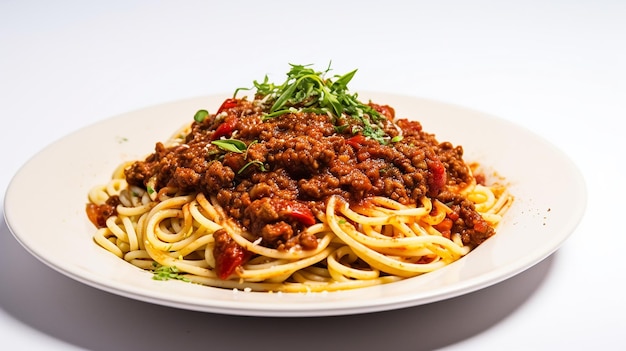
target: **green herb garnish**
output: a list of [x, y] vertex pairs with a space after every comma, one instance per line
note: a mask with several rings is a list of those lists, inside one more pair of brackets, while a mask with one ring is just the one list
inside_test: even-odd
[[221, 149], [225, 151], [233, 152], [238, 153], [243, 153], [247, 150], [247, 146], [244, 142], [237, 139], [221, 139], [219, 140], [215, 140], [211, 143], [217, 146]]
[[336, 75], [330, 78], [325, 78], [330, 70], [330, 66], [323, 72], [318, 72], [306, 65], [290, 64], [291, 68], [287, 75], [286, 81], [280, 85], [269, 82], [267, 75], [262, 82], [253, 81], [257, 96], [265, 100], [265, 104], [270, 106], [263, 118], [265, 120], [287, 113], [306, 111], [329, 114], [336, 122], [343, 116], [351, 117], [357, 123], [351, 131], [354, 135], [360, 133], [381, 143], [387, 143], [389, 138], [383, 130], [382, 125], [386, 118], [370, 106], [359, 101], [356, 93], [350, 94], [347, 86], [358, 70], [354, 70], [343, 75]]
[[163, 281], [172, 279], [175, 280], [179, 280], [189, 282], [190, 280], [183, 275], [177, 267], [173, 266], [164, 266], [154, 263], [153, 266], [155, 267], [153, 271], [153, 280], [159, 280]]
[[266, 172], [267, 170], [267, 169], [264, 164], [264, 163], [258, 160], [253, 160], [244, 165], [237, 173], [238, 174], [240, 174], [244, 172], [244, 170], [253, 165], [257, 165], [262, 172]]
[[403, 136], [402, 135], [398, 135], [396, 136], [391, 139], [391, 143], [396, 143], [402, 140], [403, 140]]
[[203, 122], [209, 114], [207, 110], [198, 110], [194, 116], [194, 120], [199, 123]]

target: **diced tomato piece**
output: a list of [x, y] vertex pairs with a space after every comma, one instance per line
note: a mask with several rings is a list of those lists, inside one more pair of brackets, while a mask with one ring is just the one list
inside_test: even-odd
[[235, 129], [237, 122], [238, 122], [238, 118], [233, 116], [228, 116], [216, 129], [212, 137], [213, 140], [216, 140], [223, 136], [230, 136]]
[[429, 188], [428, 195], [433, 197], [439, 194], [445, 185], [447, 181], [446, 171], [443, 163], [437, 159], [438, 160], [433, 160], [427, 159], [427, 164], [430, 175], [428, 179], [428, 184]]
[[114, 202], [97, 205], [89, 202], [86, 206], [86, 213], [90, 221], [98, 228], [105, 228], [107, 219], [116, 213], [116, 204]]
[[294, 201], [275, 201], [275, 206], [277, 206], [277, 210], [284, 216], [294, 219], [300, 223], [306, 226], [310, 226], [316, 223], [316, 219], [314, 215], [310, 209], [305, 203]]
[[366, 137], [360, 134], [359, 134], [346, 139], [346, 143], [351, 146], [357, 149], [361, 148], [365, 143], [366, 141]]
[[310, 210], [311, 209], [306, 208], [306, 209], [293, 210], [290, 212], [290, 216], [295, 219], [299, 222], [306, 226], [310, 226], [315, 224], [316, 220], [313, 214]]
[[451, 230], [453, 225], [453, 221], [449, 218], [446, 217], [442, 222], [434, 226], [434, 228], [438, 230], [442, 235], [443, 236], [449, 239], [451, 236]]
[[234, 98], [229, 98], [225, 100], [217, 111], [217, 115], [218, 114], [227, 109], [237, 106], [238, 101]]
[[233, 274], [237, 267], [241, 266], [246, 260], [248, 255], [246, 250], [242, 247], [235, 243], [231, 244], [233, 245], [229, 245], [223, 250], [219, 251], [219, 254], [215, 256], [216, 262], [216, 273], [220, 279], [226, 279], [232, 274]]
[[86, 206], [86, 212], [89, 219], [96, 227], [101, 228], [105, 225], [101, 218], [98, 205], [92, 203], [88, 203]]

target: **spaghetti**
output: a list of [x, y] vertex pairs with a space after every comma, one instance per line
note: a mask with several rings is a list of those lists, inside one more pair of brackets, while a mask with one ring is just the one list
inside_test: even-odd
[[346, 90], [353, 73], [325, 79], [326, 72], [316, 72], [306, 66], [293, 65], [284, 84], [278, 86], [266, 81], [254, 83], [256, 92], [253, 100], [234, 97], [226, 100], [214, 114], [200, 109], [192, 122], [163, 143], [157, 143], [155, 151], [143, 160], [124, 163], [117, 168], [108, 184], [95, 187], [88, 193], [87, 216], [98, 228], [93, 237], [98, 245], [139, 268], [158, 273], [166, 272], [164, 278], [175, 278], [209, 286], [242, 290], [299, 292], [343, 290], [388, 283], [430, 272], [458, 260], [490, 237], [513, 200], [505, 186], [484, 183], [475, 166], [464, 163], [462, 148], [438, 142], [434, 136], [423, 131], [419, 122], [396, 118], [393, 108], [372, 103], [364, 104]]

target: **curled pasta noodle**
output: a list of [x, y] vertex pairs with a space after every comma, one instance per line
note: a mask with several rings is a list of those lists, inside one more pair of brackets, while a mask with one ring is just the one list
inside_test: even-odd
[[489, 184], [484, 174], [476, 172], [478, 165], [464, 162], [462, 147], [439, 141], [417, 121], [396, 117], [394, 109], [387, 105], [359, 102], [356, 94], [347, 94], [346, 85], [356, 71], [340, 76], [329, 77], [306, 66], [292, 65], [284, 84], [255, 81], [256, 92], [253, 99], [233, 97], [224, 100], [214, 114], [199, 109], [192, 121], [174, 132], [169, 139], [156, 143], [154, 151], [143, 159], [119, 164], [105, 184], [94, 186], [87, 194], [87, 217], [97, 227], [92, 239], [96, 244], [127, 262], [151, 273], [158, 279], [178, 279], [214, 287], [251, 291], [300, 292], [333, 291], [379, 285], [419, 276], [454, 263], [493, 235], [514, 199], [505, 185]]
[[[108, 218], [105, 228], [98, 229], [93, 236], [96, 243], [113, 254], [142, 269], [153, 270], [158, 266], [175, 267], [184, 279], [195, 283], [218, 287], [244, 290], [296, 292], [333, 291], [376, 285], [408, 278], [436, 270], [457, 260], [469, 252], [470, 248], [463, 245], [457, 235], [447, 238], [435, 228], [451, 210], [441, 202], [424, 198], [419, 206], [407, 206], [387, 198], [373, 197], [365, 204], [351, 205], [337, 195], [329, 199], [322, 221], [305, 229], [317, 238], [318, 244], [315, 250], [280, 250], [261, 246], [255, 238], [229, 219], [215, 199], [207, 198], [203, 193], [171, 196], [162, 196], [162, 200], [150, 200], [145, 190], [132, 188], [120, 189], [120, 179], [113, 179], [110, 185], [94, 187], [89, 197], [95, 202], [114, 194], [124, 199], [117, 207], [117, 215]], [[213, 233], [225, 229], [229, 236], [255, 257], [242, 266], [235, 275], [225, 280], [217, 277], [213, 253], [214, 241]], [[510, 205], [511, 197], [503, 187], [474, 186], [467, 197], [475, 201], [483, 216], [495, 224]]]

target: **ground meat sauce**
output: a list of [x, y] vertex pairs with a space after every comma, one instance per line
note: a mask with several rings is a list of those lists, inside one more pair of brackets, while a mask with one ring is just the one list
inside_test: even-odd
[[86, 207], [86, 211], [87, 215], [91, 222], [99, 228], [103, 228], [106, 227], [106, 222], [108, 218], [117, 214], [116, 206], [120, 203], [119, 196], [115, 195], [110, 197], [106, 200], [104, 204], [97, 205], [93, 203], [88, 203]]
[[[424, 196], [437, 198], [453, 209], [442, 227], [446, 233], [460, 233], [464, 244], [475, 247], [495, 233], [475, 210], [472, 203], [449, 189], [465, 186], [472, 178], [462, 158], [463, 149], [448, 142], [439, 143], [434, 135], [424, 132], [419, 122], [405, 119], [396, 120], [393, 108], [372, 103], [368, 105], [385, 117], [381, 125], [390, 140], [400, 134], [402, 138], [384, 143], [351, 132], [354, 121], [347, 117], [335, 118], [329, 115], [310, 112], [295, 112], [264, 119], [264, 108], [259, 100], [226, 99], [219, 111], [193, 123], [184, 144], [167, 148], [161, 143], [156, 144], [155, 151], [144, 160], [135, 162], [124, 173], [129, 184], [146, 187], [150, 179], [156, 191], [167, 187], [184, 193], [202, 192], [209, 196], [214, 195], [226, 212], [244, 228], [260, 238], [263, 245], [281, 250], [295, 248], [312, 249], [317, 246], [317, 239], [303, 230], [316, 222], [316, 215], [324, 213], [326, 199], [337, 194], [353, 204], [372, 196], [384, 196], [405, 204], [416, 204]], [[215, 255], [218, 259], [243, 250], [227, 235], [216, 233]], [[245, 143], [246, 149], [239, 152], [227, 151], [211, 142], [219, 139], [236, 140]], [[227, 263], [239, 262], [244, 255], [240, 254]], [[93, 214], [101, 223], [106, 214]]]

